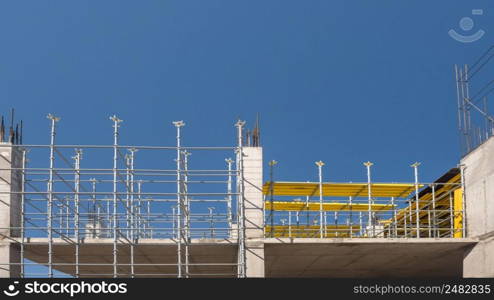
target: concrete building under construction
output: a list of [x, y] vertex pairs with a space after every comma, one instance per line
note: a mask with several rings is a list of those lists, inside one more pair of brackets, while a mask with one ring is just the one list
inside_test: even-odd
[[[276, 179], [276, 161], [264, 162], [258, 123], [250, 134], [245, 128], [245, 122], [239, 121], [235, 124], [237, 132], [235, 145], [228, 147], [183, 146], [184, 121], [170, 123], [170, 130], [176, 130], [176, 144], [165, 146], [120, 145], [121, 121], [116, 115], [110, 118], [108, 129], [113, 131], [113, 141], [108, 145], [65, 145], [55, 138], [61, 128], [58, 116], [49, 115], [50, 143], [45, 145], [22, 144], [22, 134], [12, 126], [7, 134], [3, 124], [0, 151], [0, 277], [339, 277], [494, 277], [494, 155], [493, 120], [485, 108], [479, 106], [469, 95], [469, 74], [475, 70], [474, 66], [456, 68], [458, 95], [458, 115], [464, 150], [462, 159], [433, 182], [420, 182], [420, 163], [410, 165], [415, 181], [398, 183], [391, 177], [388, 183], [372, 182], [372, 162], [363, 162], [362, 171], [367, 173], [367, 182], [326, 182], [323, 161], [315, 162], [314, 169], [320, 180], [313, 182], [284, 182]], [[473, 126], [475, 113], [485, 125], [481, 132]], [[218, 167], [195, 168], [201, 160]], [[152, 165], [141, 165], [142, 157], [155, 161]], [[267, 168], [268, 178], [263, 178], [263, 168]]]

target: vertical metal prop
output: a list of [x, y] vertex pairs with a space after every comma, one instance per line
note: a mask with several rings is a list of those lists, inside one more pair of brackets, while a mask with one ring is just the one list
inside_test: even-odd
[[419, 162], [416, 162], [410, 166], [414, 169], [414, 175], [415, 195], [415, 200], [416, 208], [415, 206], [416, 222], [416, 237], [420, 239], [420, 212], [419, 193], [418, 172], [418, 167], [420, 164]]
[[228, 167], [227, 192], [227, 213], [228, 229], [228, 233], [231, 237], [233, 228], [232, 229], [233, 224], [232, 207], [232, 166], [233, 160], [230, 158], [225, 159]]
[[118, 237], [117, 236], [118, 221], [117, 216], [117, 183], [118, 169], [117, 171], [118, 163], [118, 143], [119, 133], [118, 129], [120, 125], [118, 124], [122, 122], [115, 114], [109, 119], [113, 121], [114, 134], [113, 153], [113, 276], [114, 278], [118, 277], [118, 268], [117, 270], [118, 265], [117, 252], [118, 251], [117, 246]]
[[27, 150], [22, 148], [22, 157], [21, 190], [21, 220], [20, 224], [21, 226], [21, 230], [20, 234], [21, 234], [20, 257], [20, 262], [21, 266], [20, 277], [24, 278], [25, 276], [24, 254], [25, 248], [25, 229], [24, 225], [25, 221], [25, 196], [26, 174], [26, 169], [27, 163], [26, 154]]
[[372, 204], [373, 204], [372, 194], [371, 181], [371, 166], [373, 166], [373, 163], [369, 161], [366, 162], [362, 164], [366, 167], [367, 173], [367, 177], [368, 197], [368, 228], [367, 232], [372, 229], [372, 237], [375, 237], [376, 234], [375, 225], [373, 218]]
[[240, 120], [234, 125], [237, 127], [237, 131], [238, 145], [236, 151], [236, 163], [238, 171], [237, 178], [237, 197], [238, 201], [237, 202], [238, 212], [237, 216], [238, 232], [237, 234], [238, 238], [238, 247], [239, 251], [238, 256], [238, 264], [237, 275], [240, 279], [246, 277], [246, 265], [245, 232], [245, 217], [244, 188], [243, 153], [243, 145], [242, 141], [243, 127], [245, 125], [245, 121]]
[[79, 261], [80, 231], [80, 224], [79, 203], [80, 181], [80, 162], [82, 158], [82, 149], [76, 149], [76, 155], [72, 158], [75, 160], [74, 169], [75, 173], [74, 184], [75, 194], [74, 192], [75, 220], [74, 218], [75, 236], [76, 241], [75, 246], [75, 277], [78, 278], [80, 274], [79, 265]]
[[[465, 238], [467, 237], [466, 234], [467, 233], [466, 228], [466, 206], [465, 191], [466, 193], [465, 186], [465, 165], [462, 164], [458, 167], [460, 167], [461, 180], [462, 198], [462, 210], [461, 214], [462, 226], [462, 237]], [[485, 185], [485, 180], [484, 183]]]
[[274, 237], [274, 167], [278, 162], [274, 160], [269, 161], [270, 173], [270, 191], [269, 189], [270, 199], [270, 237]]
[[322, 174], [322, 168], [325, 164], [321, 161], [314, 162], [318, 168], [319, 189], [319, 234], [320, 238], [324, 237], [323, 225], [324, 227], [323, 208], [323, 184], [322, 179], [323, 181]]
[[48, 238], [49, 242], [48, 247], [48, 277], [51, 278], [53, 277], [53, 222], [52, 218], [53, 198], [53, 186], [54, 166], [55, 158], [54, 154], [55, 148], [56, 124], [60, 119], [59, 117], [56, 117], [49, 113], [47, 117], [51, 122], [51, 127], [50, 150], [50, 157], [49, 178], [47, 186], [48, 199], [47, 208], [47, 222]]
[[433, 208], [432, 215], [433, 236], [434, 237], [438, 237], [437, 224], [436, 199], [435, 193], [436, 191], [436, 185], [434, 184], [433, 183], [431, 187], [432, 189], [432, 204]]
[[182, 216], [183, 202], [182, 181], [181, 166], [182, 162], [181, 137], [181, 128], [186, 124], [182, 121], [176, 121], [172, 123], [174, 124], [177, 130], [177, 134], [176, 138], [177, 142], [176, 172], [177, 188], [177, 234], [178, 232], [177, 240], [177, 264], [178, 262], [177, 275], [179, 279], [183, 276], [182, 271], [182, 251], [183, 235]]

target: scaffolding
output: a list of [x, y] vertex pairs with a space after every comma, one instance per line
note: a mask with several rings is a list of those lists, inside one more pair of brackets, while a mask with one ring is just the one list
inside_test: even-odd
[[[11, 185], [11, 191], [1, 190], [2, 205], [19, 204], [19, 221], [1, 229], [3, 237], [20, 247], [20, 260], [9, 264], [19, 268], [21, 277], [199, 277], [247, 277], [247, 239], [259, 237], [253, 231], [259, 230], [261, 238], [302, 238], [337, 239], [378, 238], [383, 239], [406, 238], [466, 238], [463, 191], [463, 167], [454, 168], [432, 183], [419, 182], [419, 163], [412, 164], [413, 182], [395, 183], [377, 183], [372, 181], [372, 162], [363, 163], [368, 182], [324, 182], [324, 161], [316, 162], [318, 182], [284, 182], [274, 180], [275, 161], [269, 161], [269, 181], [262, 186], [262, 162], [244, 166], [247, 147], [259, 147], [258, 129], [251, 135], [246, 133], [244, 120], [235, 124], [237, 138], [235, 147], [205, 147], [183, 146], [184, 121], [172, 122], [176, 133], [174, 146], [154, 146], [122, 145], [120, 139], [122, 120], [115, 116], [110, 116], [113, 140], [110, 145], [60, 145], [56, 138], [60, 118], [50, 115], [49, 145], [26, 145], [12, 141], [0, 143], [2, 164], [0, 170], [2, 180]], [[253, 224], [251, 219], [246, 220], [253, 209], [259, 214], [262, 224]], [[255, 190], [259, 203], [254, 205], [246, 195]], [[254, 186], [250, 180], [253, 172], [260, 182]], [[12, 151], [10, 160], [3, 154], [5, 149]]]
[[[191, 277], [198, 276], [245, 277], [245, 233], [242, 159], [245, 122], [240, 121], [235, 124], [238, 137], [236, 147], [191, 147], [183, 145], [183, 121], [173, 122], [176, 132], [176, 146], [153, 146], [121, 145], [119, 137], [123, 121], [114, 115], [110, 117], [113, 132], [113, 143], [109, 145], [62, 145], [56, 140], [59, 118], [49, 114], [50, 128], [50, 143], [46, 145], [26, 145], [9, 142], [0, 143], [4, 149], [11, 148], [13, 159], [9, 160], [3, 153], [1, 158], [12, 165], [0, 171], [11, 172], [13, 178], [18, 178], [21, 188], [10, 192], [1, 191], [3, 196], [19, 198], [21, 219], [18, 225], [2, 229], [12, 231], [4, 236], [20, 246], [20, 262], [20, 277], [55, 277], [60, 276], [83, 277]], [[146, 252], [146, 245], [162, 240], [166, 245], [175, 249], [176, 262], [136, 261], [136, 252]], [[222, 261], [191, 261], [191, 252], [196, 247], [205, 247], [223, 243], [235, 251]], [[91, 261], [97, 256], [112, 252], [110, 261]], [[36, 244], [43, 247], [41, 254], [34, 248]], [[46, 272], [40, 273], [39, 265], [46, 266]], [[43, 166], [43, 159], [48, 156], [48, 167]], [[210, 164], [222, 167], [209, 169]], [[149, 166], [139, 167], [141, 161]], [[197, 164], [192, 158], [192, 154], [197, 157]], [[202, 168], [192, 168], [195, 164]]]

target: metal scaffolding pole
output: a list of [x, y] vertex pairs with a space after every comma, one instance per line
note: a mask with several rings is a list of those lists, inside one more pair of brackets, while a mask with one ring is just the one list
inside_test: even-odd
[[188, 158], [191, 154], [186, 150], [182, 151], [183, 159], [183, 164], [184, 170], [182, 178], [183, 178], [182, 184], [183, 186], [183, 200], [184, 206], [183, 210], [184, 220], [184, 235], [185, 243], [184, 241], [185, 249], [185, 271], [186, 277], [189, 277], [189, 261], [190, 257], [189, 249], [189, 245], [191, 237], [190, 218], [190, 203], [188, 193]]
[[232, 236], [233, 217], [232, 214], [232, 168], [233, 160], [230, 158], [225, 159], [228, 167], [227, 192], [227, 210], [228, 232], [229, 236]]
[[292, 236], [292, 215], [290, 210], [288, 213], [288, 237], [291, 238]]
[[324, 238], [324, 232], [323, 228], [324, 224], [323, 207], [323, 195], [322, 168], [325, 164], [321, 161], [314, 162], [318, 168], [319, 191], [319, 232], [320, 238]]
[[80, 224], [79, 203], [80, 181], [80, 162], [82, 158], [82, 149], [76, 149], [76, 155], [72, 158], [75, 160], [74, 167], [75, 173], [74, 184], [75, 194], [74, 192], [75, 218], [74, 220], [75, 234], [76, 241], [75, 246], [75, 276], [77, 279], [80, 275], [79, 264], [79, 253], [80, 237], [79, 233], [80, 229]]
[[454, 236], [454, 217], [453, 202], [453, 198], [451, 190], [448, 194], [449, 198], [449, 207], [450, 225], [450, 237], [453, 238]]
[[[404, 231], [404, 237], [406, 238], [408, 234], [408, 230], [407, 217], [407, 210], [405, 207], [404, 211], [403, 216], [404, 223], [403, 221]], [[411, 208], [411, 205], [408, 206]], [[411, 204], [410, 200], [409, 203]]]
[[176, 121], [172, 123], [176, 127], [177, 131], [176, 139], [177, 143], [176, 171], [177, 189], [177, 231], [178, 235], [177, 248], [177, 274], [178, 278], [182, 278], [182, 252], [183, 232], [182, 219], [183, 199], [182, 182], [181, 165], [182, 161], [181, 142], [181, 128], [186, 124], [182, 121]]
[[270, 171], [270, 188], [269, 192], [270, 196], [270, 224], [271, 228], [270, 233], [270, 237], [274, 237], [274, 167], [278, 162], [274, 160], [269, 161]]
[[153, 199], [149, 198], [147, 199], [146, 200], [146, 212], [145, 229], [145, 233], [147, 228], [147, 234], [149, 238], [151, 238], [153, 237], [152, 232], [152, 230], [150, 222], [151, 209], [151, 205], [150, 201]]
[[142, 194], [142, 180], [138, 180], [137, 183], [137, 187], [138, 215], [138, 224], [137, 239], [141, 239], [141, 234], [144, 238], [145, 237], [144, 226], [143, 214], [142, 205], [143, 205], [141, 192]]
[[395, 197], [391, 197], [391, 204], [393, 208], [393, 214], [392, 219], [393, 217], [394, 230], [393, 237], [397, 237], [398, 233], [397, 232], [397, 217], [395, 201]]
[[118, 163], [118, 141], [119, 133], [118, 128], [120, 127], [119, 122], [120, 124], [123, 120], [119, 119], [115, 114], [109, 119], [113, 121], [114, 134], [113, 153], [113, 276], [114, 278], [118, 277], [118, 265], [117, 250], [118, 252], [117, 244], [118, 240], [117, 233], [118, 222], [117, 215], [118, 210], [117, 209], [117, 183], [118, 169], [117, 171]]
[[97, 226], [101, 223], [99, 223], [99, 208], [97, 211], [96, 204], [96, 179], [94, 178], [90, 178], [91, 188], [91, 192], [92, 192], [91, 196], [92, 202], [92, 207], [89, 211], [89, 218], [91, 221], [92, 225], [91, 234], [92, 238], [96, 238], [98, 236], [98, 232], [99, 228], [97, 230]]
[[214, 216], [213, 212], [215, 208], [213, 207], [208, 207], [209, 215], [209, 220], [210, 234], [210, 238], [214, 238], [215, 234], [214, 229]]
[[375, 223], [373, 219], [372, 205], [373, 203], [372, 195], [371, 176], [371, 166], [373, 166], [373, 163], [369, 161], [366, 162], [362, 164], [366, 167], [367, 173], [367, 178], [368, 198], [368, 226], [367, 233], [371, 228], [372, 230], [372, 237], [375, 237], [376, 233], [375, 227]]
[[417, 238], [420, 238], [420, 211], [419, 196], [419, 192], [418, 173], [418, 166], [421, 164], [418, 162], [415, 163], [410, 166], [414, 169], [414, 175], [415, 183], [414, 181], [415, 189], [415, 198], [416, 206], [415, 210], [416, 216], [416, 232]]
[[21, 234], [20, 257], [20, 277], [24, 278], [25, 276], [24, 254], [25, 248], [25, 230], [24, 226], [25, 220], [25, 199], [26, 167], [27, 163], [26, 154], [26, 149], [22, 149], [22, 162], [21, 185], [21, 220], [20, 224], [21, 226], [21, 230], [20, 234]]
[[364, 231], [363, 230], [363, 220], [362, 211], [359, 211], [359, 221], [360, 231], [360, 235], [363, 235]]
[[237, 276], [243, 279], [246, 275], [246, 264], [245, 233], [245, 223], [244, 188], [243, 158], [243, 142], [242, 144], [243, 126], [245, 125], [245, 121], [239, 120], [235, 125], [237, 128], [238, 139], [238, 143], [236, 159], [236, 163], [238, 171], [237, 178], [237, 194], [238, 192], [237, 200], [238, 212], [237, 216], [238, 232], [238, 259]]
[[432, 191], [432, 205], [433, 207], [432, 216], [433, 214], [432, 219], [433, 233], [433, 237], [438, 237], [437, 223], [436, 200], [435, 193], [436, 185], [434, 184], [433, 183], [431, 187]]
[[353, 203], [353, 197], [351, 196], [349, 196], [349, 204], [351, 209], [350, 212], [348, 220], [349, 230], [349, 237], [352, 238], [353, 238], [353, 221], [354, 221], [352, 205]]
[[465, 188], [465, 165], [462, 164], [458, 167], [460, 167], [461, 180], [462, 198], [462, 210], [461, 214], [462, 226], [462, 238], [466, 238], [466, 232], [467, 234], [466, 227], [466, 207]]
[[54, 154], [55, 148], [56, 124], [60, 119], [59, 117], [56, 117], [49, 113], [47, 117], [51, 122], [51, 127], [50, 150], [50, 158], [49, 177], [47, 185], [48, 202], [47, 203], [47, 217], [48, 243], [48, 277], [51, 278], [53, 277], [53, 222], [52, 218], [53, 196], [53, 184], [54, 166], [55, 158]]
[[131, 215], [129, 214], [130, 206], [130, 161], [131, 159], [129, 154], [125, 154], [124, 158], [125, 164], [125, 183], [124, 181], [125, 187], [125, 221], [126, 227], [125, 234], [126, 238], [129, 238], [129, 231], [131, 227], [131, 220], [130, 222]]
[[134, 148], [129, 149], [130, 155], [130, 213], [130, 249], [131, 271], [131, 278], [135, 278], [135, 268], [134, 264], [135, 259], [134, 254], [135, 248], [134, 250], [134, 245], [136, 242], [135, 232], [136, 228], [135, 219], [136, 209], [135, 211], [134, 196], [134, 185], [135, 187], [134, 178], [134, 162], [136, 149]]

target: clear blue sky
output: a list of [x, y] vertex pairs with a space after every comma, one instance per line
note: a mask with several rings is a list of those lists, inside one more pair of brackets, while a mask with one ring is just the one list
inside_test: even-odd
[[[365, 180], [363, 161], [371, 160], [375, 163], [374, 176], [377, 181], [411, 181], [413, 173], [408, 164], [420, 160], [422, 180], [432, 180], [457, 163], [459, 157], [453, 63], [471, 63], [492, 44], [494, 33], [494, 5], [492, 1], [423, 0], [229, 1], [3, 1], [0, 5], [0, 108], [5, 113], [13, 106], [25, 121], [25, 143], [46, 144], [49, 140], [46, 114], [50, 112], [63, 117], [58, 137], [60, 143], [107, 144], [112, 142], [109, 115], [115, 113], [125, 120], [122, 135], [123, 144], [174, 145], [174, 131], [171, 120], [186, 120], [185, 144], [190, 145], [234, 145], [234, 121], [239, 117], [253, 123], [257, 111], [262, 114], [262, 138], [266, 160], [275, 159], [279, 161], [277, 180], [316, 180], [315, 160], [327, 162], [325, 179], [333, 181]], [[482, 40], [469, 44], [460, 43], [447, 36], [448, 29], [459, 29], [458, 21], [479, 7], [485, 11], [483, 16], [473, 16], [476, 29], [487, 31]]]

